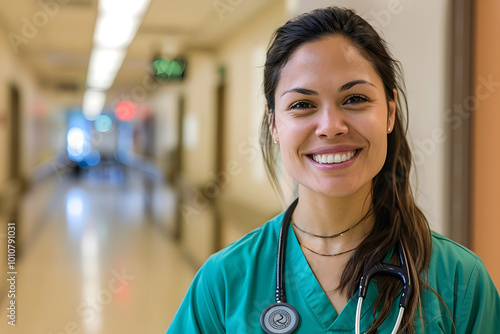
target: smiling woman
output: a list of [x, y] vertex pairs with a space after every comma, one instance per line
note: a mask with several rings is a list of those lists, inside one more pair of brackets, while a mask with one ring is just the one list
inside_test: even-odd
[[[369, 61], [365, 59], [354, 44], [344, 37], [336, 36], [329, 36], [316, 41], [310, 42], [297, 49], [281, 71], [275, 94], [275, 112], [272, 127], [273, 140], [280, 140], [280, 146], [283, 163], [291, 177], [301, 186], [330, 197], [343, 197], [353, 194], [357, 189], [370, 182], [381, 169], [385, 161], [387, 149], [387, 129], [393, 127], [395, 115], [395, 100], [386, 101], [383, 82]], [[296, 215], [300, 215], [303, 200], [296, 209]], [[366, 197], [371, 187], [364, 187]], [[328, 228], [321, 223], [316, 229]]]
[[[424, 215], [415, 203], [410, 186], [411, 153], [406, 137], [405, 113], [407, 106], [399, 64], [390, 54], [381, 38], [367, 22], [350, 10], [331, 7], [297, 16], [277, 30], [268, 51], [264, 72], [264, 90], [267, 103], [261, 126], [261, 144], [266, 167], [271, 180], [279, 190], [275, 169], [279, 154], [285, 170], [297, 183], [298, 197], [286, 211], [210, 258], [199, 271], [168, 332], [173, 333], [322, 333], [326, 332], [407, 333], [493, 333], [500, 325], [500, 298], [481, 260], [470, 251], [431, 231]], [[368, 283], [375, 274], [377, 282]]]

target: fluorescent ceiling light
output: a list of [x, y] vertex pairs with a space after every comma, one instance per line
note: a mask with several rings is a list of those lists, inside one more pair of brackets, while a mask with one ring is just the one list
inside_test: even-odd
[[115, 77], [101, 78], [100, 78], [96, 76], [90, 75], [87, 79], [87, 86], [89, 89], [93, 89], [106, 91], [107, 90], [113, 85]]
[[87, 86], [91, 88], [103, 90], [109, 89], [112, 85], [118, 72], [121, 67], [126, 54], [125, 50], [118, 50], [93, 48], [90, 59], [87, 77]]
[[126, 53], [124, 50], [104, 49], [94, 48], [91, 54], [89, 64], [89, 73], [112, 73], [117, 71], [121, 66], [125, 57]]
[[83, 112], [85, 117], [89, 120], [95, 120], [101, 113], [103, 109], [105, 104], [106, 96], [105, 92], [92, 90], [88, 90], [84, 93], [83, 102]]
[[98, 90], [108, 90], [113, 84], [117, 75], [118, 69], [114, 70], [116, 71], [110, 72], [95, 72], [95, 71], [87, 73], [87, 87], [91, 89]]
[[118, 72], [119, 68], [115, 68], [111, 69], [111, 68], [107, 71], [88, 70], [88, 80], [107, 81], [109, 80], [114, 81], [115, 78]]
[[109, 48], [127, 48], [136, 35], [139, 25], [139, 20], [131, 17], [125, 17], [114, 15], [106, 15], [98, 18], [93, 38], [95, 46]]
[[98, 5], [99, 11], [93, 39], [93, 47], [90, 58], [87, 76], [87, 88], [92, 89], [84, 93], [83, 108], [85, 118], [93, 120], [101, 113], [104, 106], [106, 97], [104, 92], [111, 87], [122, 64], [126, 54], [126, 50], [134, 38], [142, 21], [142, 17], [149, 6], [151, 0], [99, 0]]
[[100, 14], [104, 15], [108, 15], [110, 14], [114, 15], [132, 17], [136, 17], [142, 15], [146, 11], [150, 4], [150, 0], [100, 0], [98, 5]]

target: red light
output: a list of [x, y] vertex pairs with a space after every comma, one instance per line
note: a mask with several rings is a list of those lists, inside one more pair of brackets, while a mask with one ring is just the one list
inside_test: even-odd
[[117, 104], [115, 108], [115, 115], [118, 120], [123, 121], [128, 121], [134, 118], [136, 112], [136, 108], [134, 104], [132, 102], [128, 101], [122, 101]]

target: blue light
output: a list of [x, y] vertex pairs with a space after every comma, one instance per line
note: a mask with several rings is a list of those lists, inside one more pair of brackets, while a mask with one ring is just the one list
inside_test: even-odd
[[104, 133], [109, 131], [112, 127], [112, 120], [109, 116], [105, 115], [100, 115], [94, 122], [94, 126], [97, 131]]
[[95, 166], [99, 163], [101, 158], [99, 152], [95, 150], [91, 150], [85, 158], [85, 161], [88, 166]]
[[87, 153], [89, 149], [88, 136], [85, 131], [81, 128], [77, 127], [73, 127], [68, 130], [67, 137], [67, 151], [69, 156], [71, 160], [76, 161], [80, 161]]

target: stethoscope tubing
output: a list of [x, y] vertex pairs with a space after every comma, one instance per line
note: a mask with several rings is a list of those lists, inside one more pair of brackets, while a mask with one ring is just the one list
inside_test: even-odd
[[284, 270], [286, 258], [286, 248], [289, 224], [293, 212], [298, 202], [297, 198], [290, 206], [285, 213], [283, 221], [289, 223], [282, 223], [281, 226], [278, 241], [278, 250], [276, 264], [276, 276], [275, 303], [270, 305], [262, 312], [260, 320], [261, 326], [264, 331], [269, 334], [292, 334], [298, 326], [300, 321], [300, 317], [296, 309], [291, 305], [287, 303], [285, 284], [285, 279]]
[[[362, 305], [364, 298], [360, 297], [359, 296], [358, 300], [356, 312], [355, 325], [355, 334], [360, 334], [360, 325], [361, 313]], [[402, 319], [405, 309], [404, 307], [400, 307], [397, 319], [392, 331], [391, 334], [396, 334], [400, 327]]]
[[277, 268], [276, 283], [276, 302], [286, 302], [285, 281], [284, 269], [285, 263], [285, 259], [287, 239], [289, 224], [291, 220], [291, 216], [298, 203], [298, 197], [289, 207], [285, 213], [281, 227], [278, 242], [279, 247], [278, 248], [277, 261], [276, 270]]

